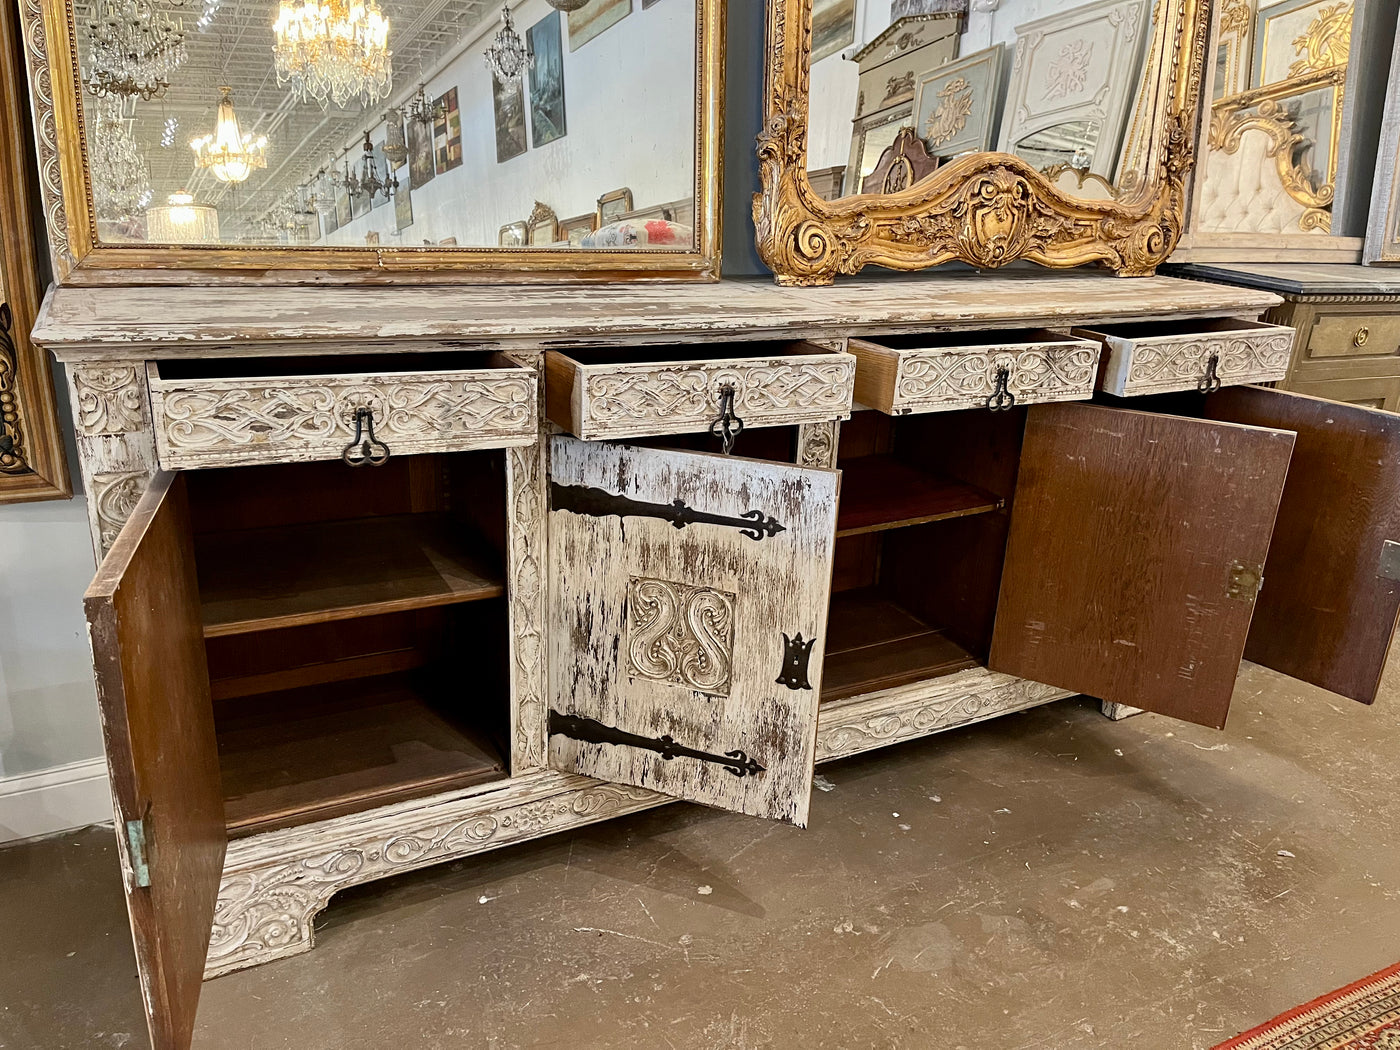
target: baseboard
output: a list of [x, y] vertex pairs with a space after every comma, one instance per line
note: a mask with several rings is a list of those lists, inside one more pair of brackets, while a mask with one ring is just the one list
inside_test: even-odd
[[112, 805], [105, 760], [98, 758], [6, 778], [0, 778], [0, 843], [36, 837], [112, 820]]

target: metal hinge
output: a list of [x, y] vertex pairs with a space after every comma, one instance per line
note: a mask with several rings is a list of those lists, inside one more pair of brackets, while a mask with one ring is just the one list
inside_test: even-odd
[[145, 820], [126, 820], [126, 830], [129, 858], [135, 887], [149, 887], [151, 883], [149, 866], [146, 853], [146, 837]]
[[1382, 578], [1400, 581], [1400, 543], [1388, 540], [1383, 542], [1378, 575]]
[[1230, 598], [1245, 601], [1254, 601], [1262, 587], [1263, 579], [1262, 567], [1248, 567], [1236, 560], [1230, 568], [1225, 595]]

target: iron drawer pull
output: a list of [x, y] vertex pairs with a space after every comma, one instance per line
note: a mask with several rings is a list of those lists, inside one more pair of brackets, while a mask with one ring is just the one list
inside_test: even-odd
[[719, 414], [710, 424], [708, 433], [720, 439], [723, 455], [729, 455], [737, 438], [743, 431], [745, 427], [744, 421], [734, 413], [735, 388], [732, 383], [725, 383], [719, 389], [720, 399]]
[[992, 411], [1008, 410], [1014, 407], [1016, 403], [1016, 396], [1008, 390], [1010, 371], [1008, 366], [999, 366], [996, 371], [994, 392], [986, 399], [986, 407]]
[[[368, 407], [357, 407], [354, 418], [355, 428], [354, 437], [342, 452], [342, 459], [348, 465], [354, 467], [366, 465], [381, 466], [389, 460], [391, 453], [388, 445], [375, 437], [373, 411]], [[351, 455], [358, 449], [359, 456]]]
[[1205, 372], [1197, 384], [1198, 391], [1202, 393], [1210, 393], [1220, 390], [1222, 383], [1217, 371], [1220, 357], [1219, 353], [1212, 353], [1208, 360]]

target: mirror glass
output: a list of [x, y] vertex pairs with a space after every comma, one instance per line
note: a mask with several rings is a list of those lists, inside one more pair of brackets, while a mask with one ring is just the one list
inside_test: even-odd
[[808, 145], [808, 180], [824, 198], [895, 192], [927, 178], [955, 158], [993, 150], [1016, 154], [1062, 189], [1080, 198], [1119, 198], [1140, 186], [1147, 170], [1151, 125], [1156, 115], [1166, 28], [1153, 20], [1150, 0], [814, 0]]
[[698, 0], [508, 0], [344, 0], [75, 0], [72, 11], [83, 90], [84, 135], [99, 244], [339, 247], [691, 250], [696, 237]]
[[1342, 110], [1355, 5], [1344, 0], [1286, 0], [1272, 5], [1230, 0], [1215, 8], [1218, 46], [1213, 56], [1212, 99], [1204, 158], [1198, 177], [1194, 233], [1328, 234], [1341, 154]]

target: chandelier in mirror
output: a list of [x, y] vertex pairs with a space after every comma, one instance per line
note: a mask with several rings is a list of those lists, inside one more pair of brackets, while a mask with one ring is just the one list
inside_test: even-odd
[[275, 40], [273, 52], [278, 84], [290, 84], [293, 93], [303, 101], [314, 101], [324, 108], [329, 100], [342, 107], [356, 96], [367, 106], [385, 97], [392, 88], [391, 52], [388, 47], [389, 23], [373, 0], [282, 0], [274, 26]]
[[149, 100], [163, 95], [173, 72], [186, 58], [183, 23], [172, 19], [148, 0], [109, 0], [98, 6], [85, 27], [89, 42], [90, 72], [85, 81], [88, 91], [99, 97], [111, 95]]
[[147, 161], [131, 131], [132, 119], [124, 116], [120, 98], [104, 98], [94, 105], [95, 114], [89, 137], [89, 161], [93, 190], [93, 201], [98, 219], [106, 220], [123, 220], [138, 214], [150, 202], [151, 194]]
[[407, 110], [408, 119], [426, 127], [431, 126], [436, 118], [444, 111], [444, 107], [439, 103], [429, 103], [425, 94], [425, 84], [420, 83], [417, 91], [410, 103]]
[[384, 177], [381, 178], [370, 134], [368, 130], [364, 134], [360, 171], [357, 178], [352, 174], [349, 185], [353, 187], [350, 195], [363, 194], [371, 200], [377, 195], [382, 195], [386, 201], [392, 198], [399, 186], [397, 177], [386, 163]]
[[491, 44], [485, 51], [483, 57], [496, 80], [504, 84], [523, 75], [534, 66], [535, 56], [527, 48], [514, 27], [512, 15], [508, 4], [502, 6], [502, 27]]
[[241, 132], [229, 87], [220, 87], [221, 96], [218, 106], [215, 132], [190, 141], [198, 169], [210, 171], [220, 182], [239, 183], [245, 181], [254, 170], [265, 168], [267, 140], [264, 136], [255, 137]]
[[196, 202], [194, 196], [184, 189], [168, 195], [167, 204], [149, 207], [146, 212], [147, 237], [151, 241], [176, 244], [218, 243], [219, 238], [218, 210], [210, 205]]

